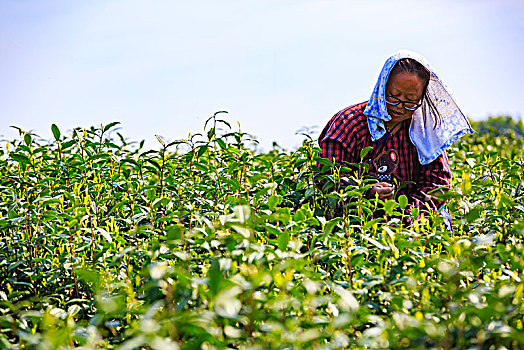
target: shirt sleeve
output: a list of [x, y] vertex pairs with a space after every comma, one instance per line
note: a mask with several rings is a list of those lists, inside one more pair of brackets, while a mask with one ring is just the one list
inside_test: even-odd
[[[330, 139], [325, 139], [320, 142], [321, 153], [321, 157], [330, 159], [336, 166], [342, 166], [346, 168], [348, 172], [339, 172], [340, 180], [340, 184], [344, 187], [350, 185], [355, 186], [356, 184], [352, 177], [357, 174], [358, 168], [353, 165], [357, 163], [352, 155], [351, 150], [349, 150], [340, 142], [336, 140]], [[322, 164], [318, 163], [318, 167], [322, 168]]]
[[439, 210], [445, 202], [436, 197], [435, 194], [442, 193], [446, 191], [450, 188], [452, 175], [447, 155], [444, 151], [439, 157], [432, 162], [426, 165], [421, 165], [417, 186], [411, 194], [411, 203], [413, 207], [416, 207], [420, 210], [428, 210], [439, 211]]
[[334, 164], [341, 165], [344, 163], [349, 161], [349, 154], [345, 148], [342, 143], [335, 140], [330, 139], [326, 139], [320, 142], [321, 153], [321, 157], [330, 159]]

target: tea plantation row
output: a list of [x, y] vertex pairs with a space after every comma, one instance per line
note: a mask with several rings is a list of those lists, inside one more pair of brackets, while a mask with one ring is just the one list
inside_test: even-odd
[[[449, 348], [524, 348], [524, 258], [522, 240], [524, 229], [524, 139], [476, 134], [463, 139], [448, 152], [454, 174], [454, 188], [445, 194], [454, 230], [444, 230], [443, 219], [430, 212], [410, 226], [403, 226], [405, 196], [385, 203], [362, 196], [370, 185], [363, 172], [350, 178], [351, 186], [342, 187], [340, 175], [346, 172], [317, 157], [319, 148], [307, 135], [301, 148], [291, 153], [277, 147], [265, 153], [252, 152], [249, 135], [232, 129], [218, 114], [207, 121], [204, 134], [167, 144], [160, 136], [158, 149], [145, 152], [138, 143], [128, 143], [114, 128], [116, 123], [86, 130], [78, 128], [66, 136], [53, 124], [53, 142], [20, 130], [20, 138], [0, 148], [0, 347], [51, 349], [65, 348], [230, 349]], [[383, 207], [387, 218], [373, 218], [373, 213]]]

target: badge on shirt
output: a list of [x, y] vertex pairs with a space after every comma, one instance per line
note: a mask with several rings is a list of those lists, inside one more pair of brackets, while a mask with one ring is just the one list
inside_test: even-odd
[[397, 168], [398, 162], [398, 155], [396, 151], [392, 149], [383, 152], [376, 157], [373, 161], [376, 169], [376, 174], [371, 174], [380, 181], [393, 182], [394, 178], [398, 180], [398, 177], [395, 172]]

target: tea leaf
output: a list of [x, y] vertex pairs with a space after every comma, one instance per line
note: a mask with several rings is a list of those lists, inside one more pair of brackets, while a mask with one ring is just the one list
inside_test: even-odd
[[59, 128], [54, 124], [52, 124], [51, 127], [52, 132], [55, 139], [55, 141], [59, 141], [60, 139], [61, 134]]
[[360, 152], [360, 159], [363, 160], [364, 158], [373, 148], [372, 146], [370, 146], [363, 148]]
[[30, 159], [26, 156], [22, 154], [14, 153], [10, 153], [9, 156], [14, 160], [25, 165], [31, 164], [30, 163]]
[[120, 124], [120, 122], [112, 122], [103, 127], [103, 131], [104, 133], [114, 126]]

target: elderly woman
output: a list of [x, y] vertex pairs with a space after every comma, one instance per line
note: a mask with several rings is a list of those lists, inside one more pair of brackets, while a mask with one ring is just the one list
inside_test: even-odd
[[[385, 64], [369, 101], [356, 104], [341, 110], [330, 120], [319, 137], [319, 143], [322, 150], [322, 157], [330, 159], [337, 164], [360, 162], [360, 151], [369, 146], [373, 147], [363, 160], [369, 164], [369, 174], [378, 180], [366, 195], [371, 198], [377, 197], [383, 201], [404, 194], [409, 199], [408, 212], [414, 207], [423, 210], [439, 211], [443, 203], [430, 194], [450, 187], [451, 173], [448, 159], [445, 151], [452, 143], [465, 134], [473, 132], [467, 119], [457, 106], [453, 98], [430, 65], [420, 55], [407, 51], [400, 51], [389, 58]], [[408, 181], [408, 185], [398, 190], [396, 194], [394, 183], [398, 183]]]

